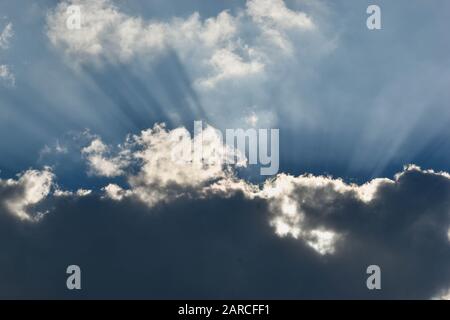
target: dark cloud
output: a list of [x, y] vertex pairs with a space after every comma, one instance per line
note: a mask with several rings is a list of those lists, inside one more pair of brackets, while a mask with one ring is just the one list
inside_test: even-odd
[[[432, 298], [450, 285], [450, 244], [447, 234], [450, 223], [450, 180], [446, 176], [418, 170], [406, 170], [395, 182], [380, 185], [372, 202], [363, 202], [352, 192], [335, 193], [327, 186], [312, 189], [296, 187], [293, 198], [300, 204], [305, 217], [304, 228], [326, 228], [342, 235], [333, 254], [320, 255], [303, 240], [290, 237], [278, 237], [269, 223], [274, 213], [266, 199], [250, 199], [240, 192], [226, 198], [217, 195], [199, 199], [182, 198], [150, 208], [130, 198], [117, 202], [96, 195], [82, 196], [49, 197], [43, 204], [52, 211], [38, 222], [21, 221], [1, 208], [0, 218], [0, 298], [370, 298]], [[80, 265], [82, 272], [82, 291], [70, 291], [66, 289], [66, 267], [72, 264]], [[382, 291], [369, 291], [366, 287], [366, 267], [371, 264], [380, 265], [382, 272]]]

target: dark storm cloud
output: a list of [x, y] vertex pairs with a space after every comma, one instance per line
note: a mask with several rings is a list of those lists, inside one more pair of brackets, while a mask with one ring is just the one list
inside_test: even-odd
[[[301, 239], [277, 236], [269, 222], [274, 213], [269, 207], [268, 200], [257, 198], [250, 200], [239, 192], [227, 198], [218, 195], [200, 199], [183, 198], [150, 208], [134, 200], [127, 199], [117, 202], [94, 195], [83, 197], [49, 197], [44, 204], [53, 210], [38, 222], [21, 221], [2, 210], [0, 217], [0, 298], [7, 298], [432, 298], [450, 285], [450, 244], [447, 234], [450, 222], [450, 180], [446, 176], [418, 170], [406, 170], [395, 182], [380, 185], [373, 201], [363, 202], [352, 192], [335, 193], [328, 185], [318, 188], [297, 187], [293, 194], [305, 214], [304, 228], [322, 227], [333, 230], [342, 235], [333, 254], [320, 255]], [[66, 289], [66, 267], [72, 264], [80, 265], [82, 272], [82, 291], [70, 291]], [[382, 290], [370, 292], [366, 287], [366, 267], [372, 264], [380, 265], [382, 273]]]

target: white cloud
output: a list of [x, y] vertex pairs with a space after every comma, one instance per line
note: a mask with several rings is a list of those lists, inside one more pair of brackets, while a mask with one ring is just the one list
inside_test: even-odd
[[[277, 51], [277, 55], [282, 55], [283, 50], [290, 51], [292, 46], [286, 31], [307, 31], [313, 29], [314, 23], [306, 14], [288, 9], [282, 1], [252, 0], [247, 2], [247, 6], [234, 15], [227, 11], [220, 12], [217, 16], [204, 19], [196, 12], [187, 18], [176, 17], [166, 21], [148, 20], [122, 12], [109, 0], [88, 1], [84, 0], [75, 0], [61, 2], [47, 17], [48, 37], [53, 45], [64, 50], [71, 62], [85, 63], [90, 62], [100, 63], [105, 60], [112, 62], [116, 61], [127, 62], [138, 56], [150, 61], [162, 55], [169, 49], [174, 49], [194, 77], [194, 83], [211, 89], [220, 81], [245, 77], [264, 72], [266, 64], [280, 57], [269, 57], [273, 51]], [[68, 16], [67, 11], [68, 5], [79, 5], [81, 9], [82, 27], [77, 30], [67, 29], [66, 22]], [[245, 30], [251, 30], [251, 35], [245, 35]]]
[[12, 23], [8, 23], [0, 34], [0, 49], [7, 49], [9, 46], [9, 42], [10, 40], [13, 36], [13, 28]]
[[[0, 49], [4, 50], [9, 48], [9, 42], [10, 40], [13, 36], [13, 28], [12, 23], [8, 23], [0, 34]], [[11, 70], [9, 66], [4, 64], [0, 64], [0, 78], [8, 84], [12, 86], [16, 85], [15, 84], [15, 77]]]
[[245, 118], [245, 122], [249, 125], [253, 127], [255, 127], [257, 124], [259, 119], [257, 115], [253, 112]]
[[198, 79], [198, 84], [208, 87], [214, 87], [216, 83], [224, 79], [237, 78], [259, 73], [263, 71], [264, 67], [264, 64], [256, 59], [245, 62], [242, 57], [233, 52], [228, 49], [220, 49], [214, 53], [208, 63], [212, 68], [214, 70], [215, 76], [204, 79]]
[[[247, 110], [242, 107], [252, 105], [260, 120], [258, 124], [260, 128], [276, 127], [281, 115], [291, 115], [290, 119], [298, 121], [310, 121], [314, 113], [302, 111], [309, 106], [302, 101], [304, 83], [310, 82], [310, 75], [316, 74], [317, 62], [336, 48], [336, 31], [326, 23], [327, 12], [310, 5], [288, 8], [283, 1], [253, 0], [239, 8], [223, 11], [213, 16], [203, 16], [196, 12], [183, 17], [155, 18], [149, 19], [130, 12], [123, 11], [110, 0], [89, 1], [85, 0], [64, 0], [48, 13], [47, 24], [47, 36], [51, 43], [66, 59], [66, 63], [76, 68], [81, 65], [93, 68], [95, 72], [102, 72], [111, 65], [118, 64], [130, 69], [149, 70], [159, 63], [165, 65], [169, 56], [180, 63], [202, 109], [197, 118], [205, 117], [212, 123], [220, 124], [224, 128], [244, 127]], [[81, 5], [82, 27], [78, 30], [69, 30], [66, 25], [67, 14], [66, 9], [70, 4]], [[192, 108], [193, 112], [199, 112], [199, 106], [188, 93], [181, 93]], [[162, 83], [167, 92], [162, 95], [160, 91], [155, 94], [162, 105], [166, 103], [164, 94], [170, 94], [171, 84]], [[167, 113], [168, 118], [182, 121], [183, 115], [174, 110]], [[298, 84], [298, 90], [291, 87], [293, 83]]]
[[268, 29], [290, 29], [294, 28], [303, 29], [310, 29], [314, 27], [312, 19], [302, 12], [297, 12], [287, 8], [283, 0], [249, 0], [247, 3], [247, 12], [257, 23]]
[[[199, 20], [198, 14], [194, 14], [186, 20], [175, 19], [168, 23], [156, 21], [145, 21], [141, 18], [130, 16], [122, 12], [109, 0], [88, 1], [82, 0], [60, 2], [55, 10], [48, 15], [48, 35], [51, 42], [55, 45], [63, 46], [67, 54], [82, 55], [76, 58], [83, 59], [98, 56], [107, 56], [115, 60], [119, 59], [125, 61], [141, 53], [154, 53], [167, 48], [169, 38], [173, 37], [179, 41], [184, 37], [188, 38], [198, 37], [203, 26]], [[77, 5], [81, 7], [82, 29], [73, 30], [66, 27], [67, 14], [66, 10], [71, 5]], [[220, 30], [211, 19], [206, 25], [214, 27], [204, 37], [208, 44], [213, 44], [220, 36]], [[174, 32], [171, 27], [177, 28]]]
[[[139, 146], [139, 151], [135, 153], [135, 157], [139, 158], [142, 162], [142, 166], [138, 177], [135, 177], [135, 181], [140, 180], [146, 183], [158, 183], [164, 187], [172, 183], [184, 186], [198, 186], [213, 179], [224, 177], [226, 174], [223, 168], [223, 164], [220, 160], [223, 155], [215, 153], [216, 150], [223, 152], [224, 145], [217, 131], [213, 128], [209, 126], [202, 132], [202, 136], [196, 136], [192, 138], [189, 132], [184, 128], [180, 128], [172, 130], [166, 130], [164, 125], [155, 125], [154, 128], [142, 131], [140, 135], [134, 137], [136, 142]], [[203, 143], [203, 155], [210, 155], [218, 159], [209, 159], [208, 163], [203, 162], [195, 155], [191, 160], [191, 145]], [[178, 153], [183, 158], [177, 158]]]
[[9, 84], [13, 86], [15, 85], [15, 77], [13, 73], [11, 71], [8, 65], [0, 65], [0, 79], [2, 79], [8, 83]]
[[[144, 130], [138, 135], [131, 137], [121, 152], [128, 155], [130, 160], [127, 164], [138, 165], [139, 169], [137, 174], [121, 171], [127, 176], [132, 192], [124, 192], [113, 184], [105, 188], [107, 195], [114, 199], [119, 200], [125, 196], [134, 196], [151, 205], [161, 201], [166, 201], [190, 192], [200, 192], [202, 188], [220, 180], [232, 177], [231, 167], [225, 164], [224, 160], [234, 154], [232, 149], [224, 144], [221, 136], [216, 129], [209, 126], [203, 129], [201, 135], [192, 136], [185, 128], [179, 128], [172, 130], [167, 130], [163, 124], [156, 124], [152, 129]], [[98, 140], [82, 151], [86, 154], [102, 155], [109, 148]], [[242, 166], [246, 165], [245, 158], [238, 154], [238, 160], [235, 166]], [[196, 153], [194, 146], [201, 145], [203, 157], [208, 157], [207, 161], [203, 161], [201, 154]], [[96, 164], [92, 162], [92, 156], [88, 156], [88, 161], [91, 168]], [[114, 159], [123, 159], [119, 154]], [[96, 166], [96, 171], [99, 172], [100, 166]], [[125, 170], [126, 166], [120, 167]], [[216, 191], [220, 189], [217, 185]]]
[[45, 156], [51, 154], [68, 154], [69, 151], [67, 146], [62, 144], [61, 144], [59, 140], [56, 140], [54, 146], [45, 145], [39, 152], [40, 158], [41, 159]]
[[398, 173], [395, 175], [395, 179], [397, 180], [402, 177], [401, 176], [410, 171], [423, 172], [432, 175], [442, 176], [447, 178], [450, 179], [450, 175], [448, 172], [440, 171], [437, 172], [432, 169], [423, 169], [419, 166], [414, 164], [408, 164], [410, 165], [405, 165], [402, 172]]
[[62, 190], [58, 189], [54, 191], [53, 194], [56, 197], [75, 197], [73, 196], [80, 197], [84, 197], [90, 195], [92, 192], [92, 190], [84, 189], [79, 189], [75, 192], [66, 190]]
[[106, 197], [116, 201], [120, 201], [125, 197], [131, 196], [133, 193], [129, 190], [125, 190], [119, 186], [115, 184], [110, 184], [103, 188], [103, 190], [105, 193]]
[[450, 289], [443, 291], [438, 295], [434, 297], [431, 298], [431, 300], [450, 300]]
[[39, 213], [34, 216], [30, 213], [29, 208], [39, 203], [48, 196], [54, 179], [54, 175], [49, 168], [45, 168], [43, 171], [33, 170], [28, 170], [21, 174], [17, 180], [12, 179], [4, 180], [0, 180], [0, 191], [2, 195], [0, 200], [7, 209], [14, 215], [23, 220], [31, 220], [39, 218]]
[[450, 290], [440, 298], [443, 300], [450, 300]]
[[321, 255], [330, 254], [334, 253], [335, 249], [335, 244], [337, 236], [335, 232], [327, 230], [310, 230], [307, 235], [308, 238], [307, 243], [316, 251]]
[[119, 153], [116, 157], [109, 157], [108, 154], [110, 152], [109, 147], [104, 144], [99, 138], [95, 138], [90, 144], [90, 145], [82, 149], [82, 153], [86, 158], [88, 163], [89, 169], [89, 173], [93, 175], [109, 177], [114, 177], [122, 175], [124, 174], [123, 168], [127, 166], [129, 162], [127, 158], [127, 152], [123, 152]]

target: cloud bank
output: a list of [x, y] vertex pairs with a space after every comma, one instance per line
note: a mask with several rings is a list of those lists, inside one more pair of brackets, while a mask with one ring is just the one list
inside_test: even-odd
[[[50, 169], [26, 171], [16, 179], [0, 180], [1, 223], [0, 250], [2, 285], [0, 297], [109, 298], [433, 298], [445, 296], [450, 284], [450, 175], [409, 165], [392, 179], [374, 179], [362, 185], [350, 184], [338, 179], [326, 176], [280, 174], [260, 185], [239, 179], [232, 168], [223, 166], [202, 169], [190, 163], [173, 161], [168, 154], [168, 144], [193, 142], [183, 128], [168, 130], [159, 124], [122, 144], [117, 152], [127, 154], [133, 165], [121, 167], [121, 172], [128, 184], [123, 186], [112, 183], [97, 191], [83, 190], [72, 192], [59, 190]], [[77, 293], [65, 291], [65, 266], [78, 263], [83, 271], [83, 292]], [[380, 265], [382, 272], [382, 291], [369, 291], [366, 287], [366, 267], [372, 264]], [[89, 154], [114, 149], [95, 137], [81, 152]], [[98, 165], [87, 157], [87, 165], [94, 168]], [[108, 178], [111, 172], [98, 170]], [[45, 212], [36, 210], [36, 206], [47, 208]]]

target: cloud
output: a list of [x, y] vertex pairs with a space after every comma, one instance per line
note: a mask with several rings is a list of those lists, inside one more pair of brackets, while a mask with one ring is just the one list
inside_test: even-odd
[[[155, 20], [148, 20], [121, 12], [110, 0], [91, 1], [75, 0], [60, 3], [55, 10], [49, 13], [47, 21], [48, 27], [47, 35], [53, 45], [63, 50], [71, 63], [129, 62], [137, 57], [151, 61], [174, 50], [193, 75], [195, 83], [201, 87], [212, 88], [220, 81], [234, 79], [240, 79], [250, 76], [263, 73], [266, 65], [271, 63], [273, 59], [280, 59], [283, 51], [290, 51], [292, 46], [286, 31], [295, 31], [302, 32], [314, 29], [313, 19], [304, 13], [291, 10], [286, 7], [283, 1], [252, 0], [247, 2], [247, 7], [240, 10], [234, 15], [228, 11], [222, 11], [217, 16], [204, 19], [196, 12], [185, 18], [175, 17], [167, 21]], [[80, 30], [72, 30], [65, 25], [69, 15], [67, 11], [70, 5], [80, 5], [82, 26]], [[271, 51], [278, 51], [278, 56], [272, 56]]]
[[14, 85], [15, 83], [15, 78], [14, 74], [11, 71], [9, 66], [7, 65], [0, 65], [0, 79], [2, 79], [11, 85]]
[[48, 167], [41, 171], [35, 170], [28, 170], [18, 176], [18, 179], [0, 180], [0, 206], [12, 214], [23, 220], [32, 220], [40, 218], [42, 213], [38, 212], [34, 214], [29, 209], [43, 200], [49, 195], [52, 184], [53, 184], [54, 176]]
[[215, 71], [216, 76], [204, 79], [199, 79], [198, 82], [202, 85], [208, 87], [214, 87], [216, 83], [224, 79], [235, 78], [243, 77], [247, 75], [256, 74], [260, 72], [264, 69], [264, 64], [258, 61], [243, 62], [242, 57], [233, 52], [228, 49], [221, 49], [213, 54], [212, 58], [207, 62]]
[[[51, 45], [67, 64], [76, 68], [80, 83], [85, 83], [89, 90], [100, 88], [99, 95], [107, 97], [108, 103], [104, 108], [116, 108], [141, 130], [147, 117], [152, 117], [151, 121], [164, 121], [172, 125], [186, 124], [187, 119], [204, 119], [222, 129], [244, 127], [249, 110], [259, 119], [255, 128], [277, 128], [280, 115], [302, 120], [312, 115], [300, 110], [306, 107], [297, 96], [303, 87], [304, 80], [316, 72], [317, 62], [336, 47], [334, 30], [323, 24], [325, 10], [317, 10], [315, 6], [274, 1], [256, 0], [246, 2], [242, 6], [219, 11], [212, 15], [196, 12], [187, 12], [183, 15], [162, 18], [123, 10], [117, 2], [107, 0], [93, 1], [62, 1], [49, 12], [46, 20], [47, 36]], [[70, 16], [66, 9], [71, 5], [79, 5], [81, 12], [81, 29], [72, 31], [65, 24]], [[131, 85], [129, 90], [111, 90], [109, 80], [118, 77]], [[302, 116], [288, 116], [296, 109]], [[299, 85], [295, 88], [285, 87], [295, 83]]]
[[[13, 36], [13, 28], [12, 23], [8, 23], [1, 32], [0, 35], [0, 50], [4, 50], [8, 49], [10, 44], [10, 40]], [[13, 86], [15, 85], [15, 77], [11, 70], [9, 66], [4, 64], [0, 64], [0, 79]]]
[[[164, 124], [156, 124], [153, 128], [144, 130], [138, 135], [129, 136], [123, 144], [119, 146], [118, 154], [110, 153], [111, 147], [105, 145], [100, 138], [95, 137], [88, 146], [82, 149], [82, 154], [87, 158], [89, 173], [106, 177], [125, 176], [132, 190], [124, 191], [119, 186], [112, 184], [105, 188], [106, 193], [114, 199], [120, 199], [124, 196], [131, 196], [136, 197], [151, 205], [161, 201], [169, 201], [175, 197], [180, 197], [182, 193], [201, 192], [202, 188], [220, 180], [233, 179], [232, 167], [241, 167], [246, 165], [246, 159], [240, 152], [223, 143], [221, 134], [214, 127], [208, 126], [192, 138], [188, 130], [182, 127], [167, 131]], [[235, 153], [238, 160], [228, 165], [228, 161]]]
[[83, 189], [79, 189], [75, 192], [64, 190], [56, 189], [53, 193], [54, 196], [59, 197], [71, 197], [75, 196], [82, 197], [90, 195], [92, 192], [92, 190]]
[[[107, 186], [106, 193], [119, 195], [114, 200], [93, 192], [85, 197], [72, 196], [54, 197], [49, 193], [47, 201], [53, 210], [36, 223], [21, 222], [0, 210], [0, 274], [2, 282], [0, 297], [5, 298], [251, 298], [303, 298], [426, 299], [444, 295], [450, 283], [450, 258], [447, 234], [450, 223], [450, 181], [447, 174], [409, 166], [393, 179], [377, 183], [370, 201], [360, 194], [361, 186], [348, 184], [330, 177], [302, 176], [298, 177], [280, 176], [251, 192], [231, 186], [195, 197], [186, 193], [163, 203], [149, 204], [141, 199], [126, 196], [124, 188]], [[275, 217], [302, 215], [298, 221], [299, 235], [280, 235], [271, 223]], [[77, 263], [82, 269], [83, 290], [78, 293], [65, 290], [65, 267]], [[374, 263], [381, 267], [382, 290], [372, 292], [366, 288], [366, 267]]]
[[312, 19], [302, 12], [293, 11], [287, 8], [283, 0], [249, 0], [247, 3], [247, 11], [254, 21], [265, 28], [290, 29], [296, 28], [305, 29], [309, 29], [315, 27]]
[[[280, 237], [290, 237], [304, 241], [319, 254], [326, 255], [334, 253], [337, 245], [345, 237], [346, 231], [341, 231], [323, 224], [311, 224], [310, 212], [323, 213], [343, 206], [341, 202], [351, 201], [365, 208], [370, 212], [372, 204], [376, 202], [381, 190], [395, 187], [408, 172], [416, 172], [441, 177], [450, 181], [450, 175], [445, 172], [435, 172], [431, 170], [422, 170], [419, 166], [409, 165], [392, 179], [382, 178], [373, 179], [362, 185], [347, 183], [342, 179], [308, 174], [297, 176], [281, 173], [261, 185], [257, 185], [238, 178], [235, 173], [235, 166], [229, 165], [227, 160], [235, 150], [225, 144], [218, 130], [210, 126], [194, 137], [183, 127], [167, 130], [163, 124], [156, 124], [152, 129], [144, 130], [139, 134], [128, 138], [121, 147], [118, 155], [111, 155], [111, 159], [122, 159], [125, 153], [130, 160], [120, 170], [128, 184], [128, 189], [113, 183], [103, 188], [106, 197], [116, 201], [131, 199], [139, 201], [151, 208], [161, 203], [168, 203], [183, 197], [198, 199], [214, 196], [231, 197], [238, 193], [250, 200], [263, 199], [267, 202], [268, 211], [272, 213], [269, 223]], [[83, 148], [82, 154], [104, 154], [109, 148], [97, 136], [88, 147]], [[247, 160], [241, 154], [242, 159], [237, 163], [237, 167], [247, 166]], [[105, 159], [104, 162], [94, 162], [94, 166], [100, 163], [118, 162], [119, 160], [110, 161]], [[203, 144], [200, 155], [195, 149]], [[109, 170], [104, 170], [104, 176], [111, 176]], [[92, 169], [93, 161], [88, 157], [88, 161]], [[102, 171], [99, 165], [98, 172]]]
[[436, 300], [450, 300], [450, 289], [448, 290], [443, 290], [440, 295], [436, 296], [431, 299]]
[[9, 42], [10, 40], [13, 36], [13, 28], [12, 23], [8, 23], [4, 28], [0, 34], [0, 49], [5, 49], [9, 48]]
[[95, 138], [95, 139], [91, 141], [90, 145], [82, 149], [82, 154], [86, 157], [88, 164], [90, 174], [99, 176], [112, 177], [120, 176], [124, 174], [123, 168], [128, 165], [127, 152], [125, 151], [120, 152], [117, 156], [113, 157], [109, 157], [108, 154], [110, 152], [109, 147], [104, 144], [99, 138]]

